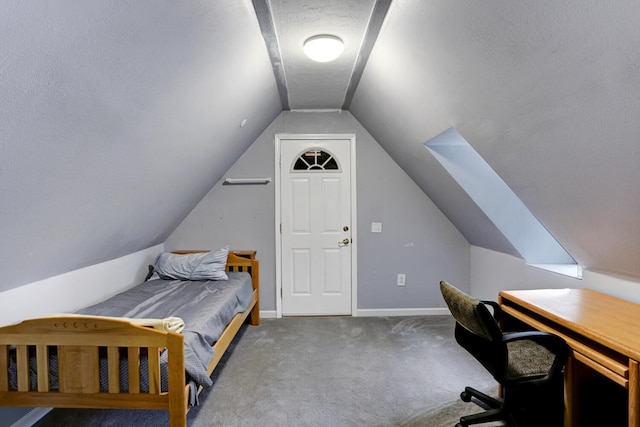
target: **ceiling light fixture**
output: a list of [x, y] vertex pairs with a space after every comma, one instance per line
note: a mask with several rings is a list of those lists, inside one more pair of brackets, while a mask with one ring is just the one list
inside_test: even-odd
[[332, 35], [316, 35], [306, 40], [303, 45], [303, 49], [306, 55], [313, 60], [319, 62], [329, 62], [334, 60], [341, 55], [344, 49], [344, 43], [340, 38]]

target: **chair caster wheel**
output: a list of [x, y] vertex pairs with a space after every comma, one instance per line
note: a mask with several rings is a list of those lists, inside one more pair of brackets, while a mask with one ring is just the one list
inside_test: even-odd
[[462, 393], [461, 391], [460, 398], [465, 402], [470, 402], [472, 398], [471, 394], [470, 394], [465, 391], [463, 391]]
[[456, 423], [455, 427], [465, 427], [460, 423]]

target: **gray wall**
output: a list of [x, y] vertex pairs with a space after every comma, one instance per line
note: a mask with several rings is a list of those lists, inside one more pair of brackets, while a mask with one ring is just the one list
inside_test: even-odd
[[[449, 221], [349, 112], [282, 112], [233, 166], [227, 173], [227, 177], [275, 177], [274, 156], [274, 136], [279, 133], [354, 133], [356, 137], [357, 156], [358, 266], [358, 309], [391, 309], [444, 307], [438, 288], [439, 281], [445, 279], [469, 290], [470, 245]], [[233, 248], [246, 248], [257, 249], [261, 265], [261, 310], [275, 310], [275, 246], [274, 225], [275, 219], [274, 184], [245, 186], [224, 186], [220, 180], [164, 243], [167, 250], [182, 248], [214, 248], [228, 243]], [[406, 273], [406, 288], [396, 287], [396, 273]], [[380, 222], [384, 225], [380, 234], [371, 233], [371, 222]]]

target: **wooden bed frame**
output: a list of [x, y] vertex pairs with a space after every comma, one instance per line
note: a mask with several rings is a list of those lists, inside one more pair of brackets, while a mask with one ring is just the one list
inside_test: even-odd
[[[20, 323], [0, 328], [0, 406], [15, 407], [104, 408], [137, 409], [161, 409], [169, 411], [169, 423], [171, 427], [186, 426], [186, 416], [189, 406], [185, 374], [184, 341], [181, 334], [142, 327], [123, 320], [75, 317], [50, 317], [26, 320]], [[213, 346], [215, 354], [206, 371], [211, 374], [245, 320], [249, 317], [251, 325], [259, 326], [259, 264], [255, 257], [255, 251], [231, 251], [228, 258], [226, 271], [248, 271], [252, 276], [253, 298], [247, 310], [236, 315]], [[59, 390], [50, 390], [49, 379], [48, 346], [57, 346]], [[100, 347], [107, 349], [108, 361], [108, 392], [100, 392], [98, 351]], [[10, 346], [16, 346], [17, 352], [18, 390], [10, 390], [8, 368]], [[128, 392], [120, 392], [119, 360], [120, 348], [126, 348], [129, 379]], [[35, 347], [37, 362], [37, 391], [29, 391], [29, 347]], [[139, 370], [141, 354], [148, 354], [149, 378], [149, 392], [140, 392], [140, 381]], [[160, 352], [166, 348], [168, 352], [168, 392], [161, 392]], [[181, 254], [196, 253], [205, 251], [174, 251]]]

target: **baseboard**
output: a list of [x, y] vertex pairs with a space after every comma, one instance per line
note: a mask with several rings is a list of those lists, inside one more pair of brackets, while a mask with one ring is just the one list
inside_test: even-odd
[[273, 319], [277, 318], [277, 312], [274, 310], [261, 310], [260, 313], [260, 318], [265, 319]]
[[32, 410], [13, 424], [11, 427], [31, 427], [54, 408], [35, 408]]
[[[380, 317], [403, 316], [447, 315], [450, 315], [450, 311], [446, 308], [418, 308], [416, 309], [358, 309], [356, 313], [353, 314], [354, 317]], [[260, 317], [263, 319], [274, 319], [278, 317], [276, 310], [260, 310]]]
[[362, 317], [380, 317], [403, 316], [417, 316], [440, 315], [450, 315], [450, 311], [446, 308], [417, 308], [415, 309], [358, 309], [355, 316]]

